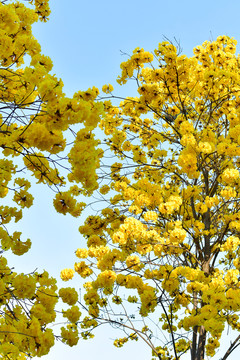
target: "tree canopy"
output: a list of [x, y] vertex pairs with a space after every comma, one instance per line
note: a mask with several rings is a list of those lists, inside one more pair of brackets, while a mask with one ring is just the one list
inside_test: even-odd
[[[240, 232], [240, 207], [239, 203], [240, 187], [239, 169], [240, 143], [240, 96], [239, 77], [240, 59], [236, 52], [236, 41], [226, 36], [221, 36], [212, 42], [207, 41], [193, 50], [194, 56], [188, 57], [179, 53], [179, 47], [167, 41], [161, 42], [153, 54], [137, 47], [126, 62], [121, 63], [122, 72], [117, 80], [122, 86], [131, 79], [136, 82], [137, 95], [120, 99], [114, 95], [112, 84], [102, 87], [107, 96], [102, 98], [105, 112], [99, 124], [106, 138], [102, 142], [104, 156], [98, 174], [100, 186], [99, 191], [106, 205], [101, 211], [88, 217], [79, 231], [87, 239], [87, 248], [77, 249], [76, 256], [82, 260], [75, 263], [74, 270], [86, 279], [84, 301], [89, 313], [98, 325], [107, 322], [124, 330], [124, 337], [116, 339], [114, 343], [119, 348], [129, 340], [143, 339], [152, 350], [153, 357], [160, 359], [179, 359], [187, 352], [192, 360], [203, 360], [205, 356], [212, 357], [219, 350], [221, 337], [226, 326], [239, 332], [240, 288], [239, 276]], [[222, 359], [226, 359], [239, 344], [238, 333], [226, 353], [221, 353]], [[69, 274], [62, 272], [62, 278], [67, 280]]]
[[[40, 0], [20, 2], [1, 0], [0, 5], [0, 176], [0, 196], [7, 205], [0, 205], [1, 274], [0, 355], [2, 359], [24, 359], [47, 354], [53, 345], [56, 337], [71, 346], [76, 345], [80, 337], [84, 339], [92, 338], [96, 327], [107, 323], [123, 330], [123, 338], [115, 338], [114, 345], [121, 348], [128, 340], [142, 340], [152, 351], [152, 357], [162, 360], [179, 360], [187, 352], [192, 360], [202, 360], [218, 353], [226, 360], [239, 344], [240, 276], [240, 169], [240, 57], [236, 53], [236, 41], [228, 36], [219, 36], [216, 41], [207, 41], [194, 49], [192, 58], [182, 55], [180, 47], [164, 40], [153, 53], [137, 47], [121, 66], [121, 74], [116, 81], [122, 86], [132, 79], [136, 84], [136, 95], [122, 98], [115, 95], [111, 84], [103, 86], [101, 95], [97, 88], [76, 92], [71, 99], [64, 94], [62, 81], [51, 73], [52, 65], [51, 59], [42, 54], [40, 45], [32, 34], [31, 25], [38, 20], [47, 21], [50, 12], [47, 0]], [[10, 233], [8, 223], [20, 221], [25, 208], [31, 207], [33, 200], [30, 188], [33, 181], [44, 184], [56, 193], [53, 203], [57, 212], [78, 217], [89, 204], [98, 200], [97, 210], [79, 228], [80, 233], [86, 240], [86, 246], [76, 250], [77, 261], [72, 269], [63, 269], [61, 279], [68, 282], [77, 272], [84, 280], [84, 299], [80, 299], [76, 290], [70, 286], [57, 290], [56, 280], [45, 271], [28, 274], [16, 273], [7, 263], [5, 252], [10, 251], [19, 256], [30, 250], [31, 240], [22, 240], [20, 232]], [[48, 326], [55, 321], [59, 297], [69, 307], [61, 312], [66, 323], [58, 336]], [[221, 350], [220, 341], [226, 325], [236, 332], [236, 336], [225, 352]]]

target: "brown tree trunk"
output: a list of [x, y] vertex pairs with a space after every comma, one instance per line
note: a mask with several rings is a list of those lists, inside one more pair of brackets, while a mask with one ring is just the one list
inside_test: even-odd
[[[202, 327], [201, 325], [200, 330], [196, 325], [193, 329], [193, 335], [191, 353], [191, 360], [204, 360], [205, 351], [206, 337], [206, 331], [203, 325]], [[197, 342], [197, 338], [198, 336], [198, 340]]]
[[203, 325], [202, 327], [201, 325], [200, 329], [198, 343], [198, 347], [196, 356], [196, 360], [203, 360], [204, 358], [205, 351], [206, 335], [206, 331]]
[[191, 348], [191, 360], [196, 360], [197, 348], [197, 334], [198, 326], [195, 326], [193, 329], [192, 347]]

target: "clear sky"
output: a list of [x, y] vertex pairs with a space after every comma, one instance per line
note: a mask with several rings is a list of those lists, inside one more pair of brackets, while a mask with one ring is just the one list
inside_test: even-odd
[[[40, 23], [34, 26], [34, 34], [42, 46], [43, 54], [50, 56], [54, 64], [54, 73], [64, 81], [66, 95], [71, 96], [75, 91], [87, 89], [92, 86], [100, 87], [108, 82], [115, 86], [115, 80], [120, 73], [119, 64], [127, 59], [120, 52], [130, 53], [138, 46], [150, 51], [155, 49], [164, 36], [170, 39], [179, 41], [183, 50], [182, 53], [191, 56], [192, 48], [206, 40], [214, 40], [217, 36], [225, 34], [235, 38], [240, 41], [240, 27], [239, 23], [240, 1], [206, 0], [199, 1], [189, 0], [174, 0], [170, 1], [154, 0], [125, 0], [117, 1], [103, 0], [99, 1], [61, 0], [51, 0], [50, 4], [52, 12], [49, 22], [45, 23]], [[9, 265], [15, 265], [18, 271], [30, 272], [36, 268], [45, 269], [58, 278], [61, 269], [73, 266], [75, 260], [74, 251], [84, 244], [77, 230], [83, 219], [73, 219], [69, 216], [62, 216], [56, 213], [52, 206], [52, 193], [43, 187], [35, 187], [35, 204], [30, 210], [25, 212], [25, 218], [22, 222], [23, 237], [31, 237], [33, 244], [28, 254], [19, 258], [15, 256], [9, 256]], [[94, 360], [98, 359], [111, 360], [130, 359], [147, 360], [151, 358], [149, 350], [146, 346], [134, 342], [122, 349], [116, 349], [111, 344], [114, 336], [112, 328], [100, 328], [97, 333], [96, 340], [85, 342], [81, 341], [77, 347], [71, 349], [58, 343], [45, 360], [64, 360], [68, 358], [72, 360]], [[80, 281], [77, 277], [70, 285], [81, 287]], [[130, 96], [124, 89], [119, 89], [125, 96]], [[227, 344], [230, 340], [227, 334], [223, 341]], [[230, 360], [237, 360], [237, 350]]]

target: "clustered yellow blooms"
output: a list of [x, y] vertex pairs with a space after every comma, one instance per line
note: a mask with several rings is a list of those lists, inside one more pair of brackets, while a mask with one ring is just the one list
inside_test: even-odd
[[1, 332], [0, 336], [1, 340], [0, 349], [2, 357], [14, 359], [25, 358], [26, 354], [31, 354], [31, 356], [39, 356], [46, 355], [54, 343], [54, 335], [51, 329], [48, 328], [48, 324], [52, 323], [56, 318], [55, 306], [58, 300], [56, 280], [49, 277], [48, 272], [38, 273], [36, 272], [30, 275], [18, 274], [12, 271], [8, 266], [5, 257], [0, 257], [1, 279], [0, 283], [1, 293], [1, 315], [0, 324]]
[[130, 333], [128, 337], [120, 338], [115, 340], [114, 342], [114, 346], [118, 347], [119, 348], [123, 346], [126, 342], [128, 342], [129, 339], [132, 340], [138, 341], [138, 337], [136, 333]]
[[74, 274], [74, 270], [70, 269], [65, 269], [61, 271], [61, 278], [63, 281], [67, 281], [73, 278]]
[[77, 327], [75, 324], [70, 324], [66, 326], [68, 327], [66, 328], [62, 327], [61, 330], [61, 335], [64, 340], [63, 341], [68, 345], [72, 347], [73, 346], [77, 344], [79, 339]]
[[[0, 244], [1, 248], [0, 267], [1, 278], [0, 283], [1, 292], [0, 347], [1, 358], [17, 360], [46, 355], [54, 344], [55, 335], [50, 328], [56, 317], [56, 305], [60, 295], [63, 302], [73, 307], [62, 312], [66, 327], [61, 328], [62, 340], [71, 346], [76, 344], [79, 338], [75, 323], [79, 320], [80, 312], [77, 304], [78, 296], [74, 289], [61, 289], [58, 296], [55, 280], [49, 277], [48, 273], [39, 274], [35, 272], [29, 275], [18, 274], [9, 268], [3, 254], [7, 249], [19, 256], [27, 252], [31, 246], [31, 239], [24, 240], [20, 231], [10, 232], [7, 227], [11, 222], [20, 222], [25, 210], [31, 207], [34, 201], [31, 191], [30, 174], [35, 182], [47, 185], [57, 193], [53, 202], [57, 212], [78, 217], [86, 206], [84, 202], [78, 201], [78, 194], [91, 195], [98, 186], [96, 172], [103, 154], [98, 140], [94, 138], [94, 130], [99, 122], [104, 108], [103, 103], [95, 101], [100, 91], [94, 87], [85, 91], [79, 91], [70, 99], [63, 93], [63, 82], [51, 73], [53, 65], [51, 59], [41, 53], [41, 46], [32, 34], [32, 25], [38, 21], [47, 21], [50, 14], [49, 0], [9, 1], [11, 0], [0, 1], [0, 96], [2, 107], [0, 114], [0, 146], [1, 150], [0, 167], [0, 197], [4, 199], [4, 204], [0, 206]], [[70, 269], [62, 273], [63, 281], [73, 277], [74, 271]], [[71, 148], [67, 147], [67, 142], [73, 143]], [[12, 206], [6, 206], [7, 201]], [[84, 332], [83, 337], [89, 337]]]
[[[86, 278], [84, 299], [91, 318], [99, 324], [105, 321], [123, 328], [127, 336], [115, 340], [114, 345], [120, 348], [130, 338], [130, 329], [134, 329], [136, 336], [144, 338], [152, 348], [154, 357], [165, 359], [179, 357], [191, 348], [193, 352], [202, 350], [196, 346], [204, 346], [203, 354], [212, 357], [220, 346], [222, 333], [227, 323], [233, 330], [240, 330], [239, 314], [240, 310], [240, 236], [240, 179], [239, 175], [240, 137], [240, 57], [236, 53], [236, 40], [226, 36], [219, 36], [214, 42], [207, 41], [194, 49], [192, 58], [178, 53], [177, 47], [167, 41], [160, 44], [153, 54], [139, 48], [135, 49], [131, 57], [121, 65], [122, 72], [117, 80], [119, 84], [124, 84], [130, 79], [136, 80], [138, 95], [134, 97], [127, 97], [117, 105], [112, 85], [103, 85], [104, 113], [99, 124], [106, 137], [103, 149], [108, 157], [104, 164], [104, 153], [100, 153], [104, 167], [99, 169], [100, 196], [106, 200], [107, 206], [96, 215], [89, 216], [79, 230], [87, 242], [87, 247], [76, 250], [77, 257], [85, 260], [75, 264], [75, 270], [82, 278]], [[171, 347], [154, 345], [151, 339], [158, 330], [153, 328], [159, 309], [162, 313], [159, 320], [163, 330], [176, 337]], [[119, 313], [126, 314], [119, 320]], [[111, 151], [112, 163], [109, 155]]]
[[[0, 54], [0, 93], [1, 101], [9, 104], [13, 103], [16, 109], [10, 117], [5, 113], [0, 114], [0, 144], [3, 156], [1, 169], [1, 186], [0, 193], [2, 197], [6, 196], [9, 190], [9, 182], [14, 179], [18, 167], [8, 157], [21, 156], [25, 165], [32, 173], [39, 183], [46, 183], [58, 191], [54, 203], [57, 211], [64, 214], [69, 213], [78, 217], [86, 204], [78, 203], [71, 190], [62, 192], [60, 187], [66, 184], [66, 180], [61, 176], [59, 165], [64, 159], [68, 159], [64, 166], [70, 166], [71, 170], [68, 177], [69, 182], [80, 183], [84, 186], [78, 188], [78, 194], [82, 192], [89, 194], [98, 187], [96, 179], [96, 170], [100, 165], [99, 161], [102, 155], [102, 150], [98, 148], [99, 142], [94, 139], [93, 131], [100, 119], [103, 109], [102, 103], [94, 101], [100, 92], [94, 87], [85, 91], [78, 91], [72, 98], [67, 98], [63, 92], [63, 82], [50, 73], [53, 65], [50, 58], [42, 54], [40, 46], [32, 34], [31, 27], [34, 22], [47, 19], [50, 13], [48, 1], [33, 0], [28, 2], [34, 6], [26, 7], [22, 2], [10, 2], [6, 1], [0, 3], [0, 31], [1, 35]], [[20, 185], [19, 189], [15, 189], [14, 201], [22, 207], [30, 207], [33, 200], [26, 187]], [[68, 129], [74, 135], [74, 144], [71, 148], [69, 154], [59, 155], [66, 150], [66, 137], [65, 133]], [[70, 127], [76, 124], [81, 124], [81, 129], [75, 134]], [[24, 67], [24, 58], [27, 54], [30, 58], [29, 65]]]

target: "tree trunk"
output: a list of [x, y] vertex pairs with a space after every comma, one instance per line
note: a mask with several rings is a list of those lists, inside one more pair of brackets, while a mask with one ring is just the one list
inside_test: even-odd
[[206, 337], [206, 331], [203, 325], [202, 327], [201, 325], [199, 334], [198, 347], [196, 356], [196, 360], [203, 360], [204, 358], [205, 349]]

